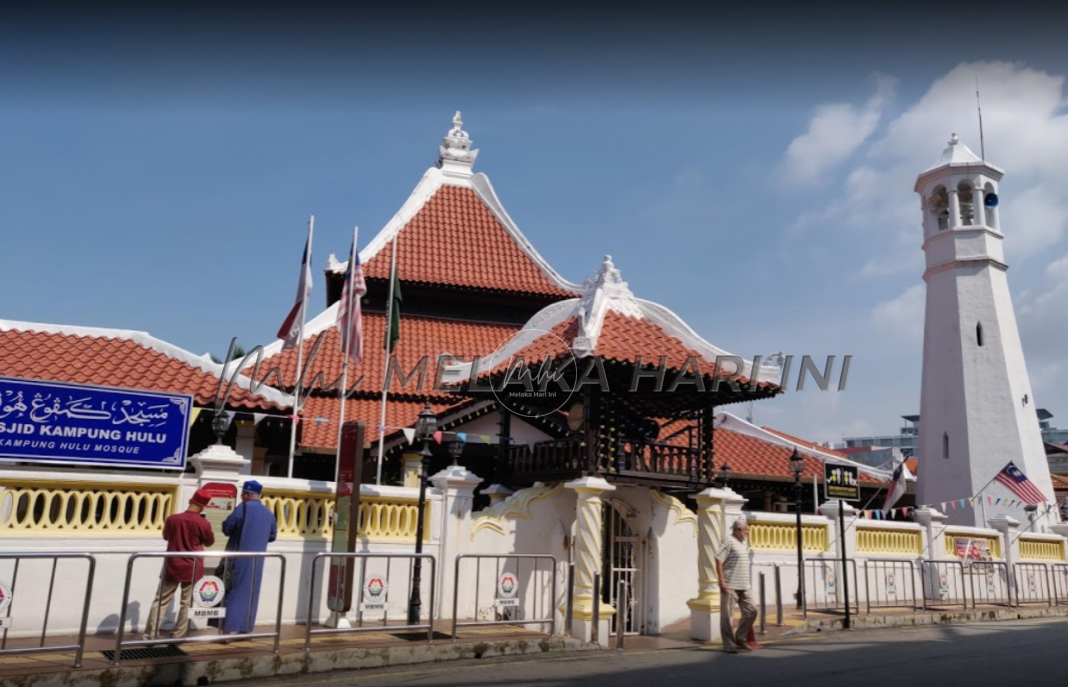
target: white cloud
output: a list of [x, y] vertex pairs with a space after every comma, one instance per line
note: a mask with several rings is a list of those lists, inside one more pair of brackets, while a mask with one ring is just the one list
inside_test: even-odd
[[923, 338], [926, 295], [926, 289], [923, 283], [912, 285], [896, 298], [881, 303], [874, 308], [869, 318], [869, 325], [876, 334], [907, 344], [917, 345], [922, 343]]
[[876, 81], [876, 91], [862, 107], [849, 103], [827, 103], [817, 107], [807, 131], [793, 140], [787, 148], [779, 170], [782, 180], [788, 183], [805, 184], [818, 184], [825, 181], [827, 173], [845, 161], [874, 133], [886, 106], [893, 96], [894, 80], [884, 76], [877, 76]]
[[842, 195], [827, 206], [825, 220], [834, 220], [849, 228], [892, 236], [892, 245], [873, 246], [879, 262], [866, 264], [861, 272], [870, 276], [883, 276], [914, 269], [918, 263], [921, 219], [917, 196], [912, 190], [917, 175], [937, 160], [953, 131], [977, 154], [981, 154], [975, 98], [976, 75], [980, 82], [987, 159], [1007, 171], [1001, 190], [1001, 224], [1006, 236], [1006, 252], [1010, 263], [1027, 261], [1068, 236], [1068, 197], [1056, 190], [1068, 186], [1068, 168], [1061, 161], [1061, 151], [1068, 150], [1068, 117], [1064, 112], [1064, 79], [1014, 63], [985, 62], [960, 65], [934, 83], [917, 102], [893, 120], [862, 154], [864, 162], [848, 172]]

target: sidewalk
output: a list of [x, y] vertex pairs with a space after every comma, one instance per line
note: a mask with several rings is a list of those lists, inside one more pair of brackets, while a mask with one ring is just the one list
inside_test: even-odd
[[[304, 652], [304, 625], [283, 626], [279, 654], [273, 652], [274, 639], [235, 641], [228, 644], [196, 642], [150, 649], [124, 649], [122, 664], [116, 668], [111, 661], [115, 645], [115, 635], [88, 637], [81, 668], [73, 668], [74, 651], [43, 654], [0, 656], [0, 687], [131, 687], [143, 685], [202, 685], [253, 678], [318, 673], [334, 670], [392, 666], [459, 659], [569, 651], [599, 650], [595, 645], [514, 626], [459, 628], [457, 642], [451, 641], [451, 622], [435, 623], [434, 639], [428, 643], [426, 632], [390, 632], [388, 626], [374, 632], [313, 636], [310, 651]], [[8, 640], [8, 648], [39, 645], [35, 639]], [[75, 637], [48, 637], [48, 644], [61, 645], [77, 642]], [[273, 631], [273, 626], [258, 626], [257, 631]], [[207, 634], [194, 631], [191, 636]]]
[[[236, 641], [229, 644], [191, 643], [149, 650], [124, 648], [121, 667], [112, 666], [115, 636], [95, 636], [88, 638], [81, 668], [73, 668], [74, 652], [0, 657], [0, 687], [132, 687], [144, 685], [202, 685], [261, 677], [297, 675], [463, 659], [522, 655], [551, 652], [604, 650], [599, 646], [510, 625], [461, 628], [456, 642], [451, 641], [451, 622], [435, 623], [434, 641], [427, 641], [425, 632], [391, 632], [387, 626], [375, 632], [313, 636], [310, 652], [304, 652], [304, 625], [283, 626], [279, 654], [273, 654], [273, 639]], [[1068, 607], [1031, 604], [1022, 607], [980, 606], [976, 609], [944, 608], [915, 611], [905, 608], [862, 609], [851, 615], [851, 630], [1068, 616]], [[755, 629], [757, 643], [770, 645], [794, 635], [843, 630], [843, 610], [809, 610], [807, 620], [798, 609], [785, 609], [781, 626], [773, 613], [766, 617], [762, 634], [759, 617]], [[703, 643], [690, 638], [688, 619], [667, 627], [657, 636], [625, 636], [624, 651], [670, 650], [718, 647], [719, 642]], [[34, 639], [8, 640], [7, 647], [38, 646]], [[49, 637], [49, 644], [72, 644], [74, 637]], [[610, 637], [610, 648], [615, 649], [616, 637]], [[258, 631], [272, 631], [273, 627], [257, 627]]]

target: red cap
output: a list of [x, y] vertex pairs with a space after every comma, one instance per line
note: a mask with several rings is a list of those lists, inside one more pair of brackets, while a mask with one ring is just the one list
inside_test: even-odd
[[202, 489], [195, 492], [190, 500], [191, 504], [203, 507], [207, 507], [209, 504], [212, 497], [208, 492]]

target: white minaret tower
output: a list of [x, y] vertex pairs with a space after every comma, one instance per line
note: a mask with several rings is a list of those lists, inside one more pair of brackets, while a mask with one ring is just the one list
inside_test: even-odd
[[[917, 487], [917, 504], [937, 504], [975, 496], [1010, 460], [1052, 501], [1054, 493], [1008, 285], [998, 207], [998, 185], [1004, 171], [980, 159], [953, 134], [940, 160], [919, 176], [914, 190], [922, 196], [926, 294]], [[1020, 499], [996, 481], [982, 491], [983, 498], [960, 510], [947, 509], [951, 524], [987, 526], [990, 518], [1005, 514], [1021, 522], [1021, 530], [1031, 524], [1022, 505], [1009, 507], [1005, 501]], [[1036, 520], [1035, 532], [1060, 519], [1055, 508], [1048, 517]], [[985, 496], [1003, 499], [1000, 505], [989, 505]]]

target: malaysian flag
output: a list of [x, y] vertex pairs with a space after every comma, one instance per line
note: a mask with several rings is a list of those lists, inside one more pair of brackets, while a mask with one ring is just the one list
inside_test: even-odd
[[311, 257], [311, 223], [309, 223], [309, 233], [304, 250], [297, 293], [295, 302], [278, 332], [277, 337], [284, 340], [282, 350], [288, 350], [296, 347], [301, 338], [303, 326], [305, 304], [310, 296], [312, 288]]
[[[346, 275], [341, 296], [338, 307], [336, 326], [341, 335], [341, 350], [343, 354], [347, 352], [355, 364], [359, 364], [362, 360], [362, 327], [361, 298], [366, 292], [366, 285], [354, 238], [350, 252], [349, 269]], [[349, 317], [351, 304], [351, 317]]]
[[1029, 504], [1045, 503], [1047, 499], [1031, 481], [1010, 461], [995, 478], [996, 481], [1006, 486], [1016, 495]]

